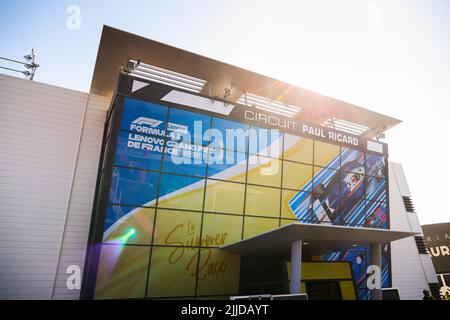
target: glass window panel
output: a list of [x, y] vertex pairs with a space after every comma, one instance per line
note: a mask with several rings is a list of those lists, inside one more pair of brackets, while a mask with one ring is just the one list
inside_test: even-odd
[[246, 204], [245, 209], [246, 215], [255, 215], [275, 217], [279, 217], [280, 205], [280, 191], [279, 189], [247, 185]]
[[195, 292], [196, 278], [196, 273], [199, 249], [197, 248], [175, 247], [153, 247], [149, 277], [148, 292], [148, 297], [166, 297], [189, 296], [194, 296]]
[[248, 152], [248, 139], [249, 131], [248, 133], [249, 126], [244, 124], [228, 120], [213, 117], [212, 122], [211, 139], [211, 143], [210, 145], [220, 149], [224, 149], [236, 151], [244, 153]]
[[218, 247], [223, 246], [223, 245], [241, 240], [243, 218], [240, 216], [213, 214], [205, 213], [204, 217], [202, 235], [202, 246], [211, 247], [209, 246]]
[[281, 186], [281, 161], [279, 160], [261, 156], [250, 156], [249, 159], [247, 179], [248, 183], [279, 187]]
[[388, 216], [386, 203], [380, 202], [366, 201], [366, 218], [364, 226], [366, 227], [388, 229]]
[[357, 172], [347, 172], [341, 171], [340, 193], [340, 197], [344, 200], [348, 198], [357, 198], [359, 199], [365, 197], [365, 183], [364, 174]]
[[243, 214], [244, 206], [245, 185], [243, 184], [221, 181], [208, 180], [207, 184], [205, 200], [205, 211], [240, 214]]
[[312, 164], [313, 160], [313, 140], [298, 136], [288, 134], [284, 134], [284, 159], [294, 161], [300, 162], [308, 164]]
[[340, 158], [339, 156], [340, 152], [340, 148], [339, 146], [315, 140], [314, 145], [314, 164], [319, 166], [332, 168], [334, 169], [338, 169], [340, 165]]
[[191, 144], [196, 144], [200, 145], [205, 144], [209, 144], [210, 137], [208, 135], [210, 127], [210, 117], [202, 114], [179, 109], [171, 108], [169, 112], [169, 122], [167, 128], [167, 134], [171, 140]]
[[363, 226], [365, 219], [365, 200], [351, 199], [349, 198], [341, 201], [340, 211], [340, 215], [342, 224], [352, 226]]
[[145, 135], [137, 133], [132, 133], [121, 131], [119, 134], [119, 138], [116, 151], [115, 160], [115, 164], [125, 166], [150, 170], [160, 170], [163, 148], [164, 142], [164, 138]]
[[352, 172], [364, 174], [365, 173], [364, 156], [364, 152], [362, 152], [358, 150], [347, 148], [342, 148], [341, 155], [341, 170], [348, 172]]
[[124, 168], [114, 167], [113, 170], [111, 186], [109, 197], [110, 203], [143, 206], [150, 206], [155, 204], [159, 174], [159, 173]]
[[105, 242], [109, 242], [121, 244], [150, 244], [152, 239], [155, 210], [154, 208], [131, 207], [124, 206], [110, 205], [107, 208], [105, 224], [104, 239]]
[[282, 210], [281, 214], [282, 218], [296, 218], [300, 221], [309, 222], [311, 219], [311, 211], [312, 207], [311, 198], [311, 194], [306, 192], [298, 191], [282, 190]]
[[311, 191], [312, 187], [312, 179], [313, 167], [309, 165], [283, 161], [283, 188], [288, 188], [298, 190]]
[[340, 190], [339, 183], [340, 178], [339, 175], [339, 171], [331, 169], [326, 168], [314, 167], [313, 188], [313, 193], [320, 195], [331, 197], [339, 197], [339, 188]]
[[283, 133], [279, 130], [273, 129], [269, 129], [254, 127], [250, 127], [249, 134], [249, 154], [257, 154], [269, 157], [280, 158], [281, 156], [283, 145]]
[[169, 141], [168, 146], [172, 144], [172, 146], [167, 149], [168, 153], [165, 154], [163, 162], [163, 171], [168, 172], [204, 177], [206, 173], [207, 152], [203, 146], [190, 144], [188, 145], [176, 143]]
[[339, 203], [338, 198], [321, 197], [317, 196], [313, 196], [312, 205], [312, 216], [311, 223], [328, 224], [332, 224], [336, 225], [340, 224], [339, 217]]
[[246, 217], [245, 216], [244, 225], [244, 239], [249, 238], [270, 230], [277, 229], [279, 226], [279, 219], [269, 218]]
[[109, 245], [102, 245], [99, 260], [96, 285], [95, 294], [95, 299], [115, 299], [138, 298], [144, 298], [147, 278], [149, 257], [150, 253], [150, 247], [140, 246], [128, 246], [108, 244]]
[[246, 178], [247, 162], [247, 154], [232, 151], [219, 149], [208, 161], [208, 177], [211, 177], [215, 179], [226, 180], [241, 182], [245, 182]]
[[204, 179], [170, 174], [162, 174], [161, 179], [159, 194], [158, 206], [164, 208], [168, 208], [192, 210], [201, 210], [203, 205], [204, 183]]
[[380, 177], [384, 177], [386, 176], [385, 171], [386, 171], [385, 164], [385, 159], [383, 156], [379, 156], [367, 153], [366, 154], [366, 174], [371, 176]]
[[203, 295], [228, 294], [237, 294], [239, 291], [240, 261], [240, 257], [238, 256], [219, 249], [206, 248], [201, 250], [200, 255], [200, 260], [198, 276], [198, 288], [197, 295]]
[[386, 180], [382, 178], [368, 177], [366, 177], [366, 198], [367, 200], [378, 201], [386, 202]]
[[198, 246], [199, 242], [201, 225], [201, 213], [199, 212], [179, 211], [158, 209], [157, 214], [155, 229], [154, 244], [161, 245], [184, 246]]
[[129, 98], [125, 99], [121, 123], [121, 129], [139, 133], [148, 134], [163, 137], [165, 134], [165, 130], [167, 118], [167, 112], [168, 108], [165, 106], [140, 100]]

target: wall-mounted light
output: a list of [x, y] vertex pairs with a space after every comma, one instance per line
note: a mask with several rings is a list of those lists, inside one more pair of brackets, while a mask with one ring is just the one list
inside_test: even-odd
[[28, 79], [33, 80], [35, 75], [36, 69], [41, 66], [35, 62], [35, 51], [36, 50], [32, 49], [32, 53], [24, 56], [25, 60], [28, 62], [24, 62], [16, 60], [3, 57], [0, 57], [1, 60], [3, 60], [17, 64], [23, 65], [23, 66], [29, 70], [30, 71], [24, 71], [13, 68], [6, 67], [4, 66], [0, 66], [0, 69], [8, 70], [9, 71], [21, 73], [27, 77]]

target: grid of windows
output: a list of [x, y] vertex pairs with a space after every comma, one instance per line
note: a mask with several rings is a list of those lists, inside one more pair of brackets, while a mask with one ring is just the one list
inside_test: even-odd
[[239, 282], [239, 258], [218, 249], [225, 244], [244, 239], [295, 221], [384, 228], [388, 226], [386, 191], [385, 158], [326, 143], [260, 128], [175, 108], [126, 98], [114, 161], [99, 267], [95, 297], [100, 298], [149, 298], [219, 296], [238, 294]]

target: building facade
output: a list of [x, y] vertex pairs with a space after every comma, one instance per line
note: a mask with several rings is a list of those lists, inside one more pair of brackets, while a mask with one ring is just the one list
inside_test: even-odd
[[[5, 192], [1, 219], [22, 231], [14, 233], [15, 242], [4, 243], [0, 250], [11, 256], [0, 270], [1, 298], [51, 298], [84, 299], [131, 298], [165, 299], [176, 298], [199, 299], [223, 299], [242, 294], [286, 294], [299, 284], [298, 290], [318, 299], [372, 299], [373, 292], [368, 286], [368, 266], [379, 265], [382, 286], [398, 288], [401, 299], [421, 299], [422, 291], [438, 281], [429, 257], [418, 250], [417, 237], [423, 236], [417, 214], [409, 211], [404, 197], [411, 197], [401, 165], [388, 162], [388, 145], [372, 139], [381, 128], [394, 125], [396, 120], [298, 89], [298, 96], [286, 94], [286, 102], [276, 103], [269, 91], [252, 89], [250, 84], [267, 83], [271, 79], [176, 49], [178, 60], [170, 69], [160, 56], [171, 57], [173, 49], [105, 26], [90, 94], [80, 93], [1, 75], [1, 102], [3, 117], [2, 137], [5, 159], [1, 166]], [[144, 53], [111, 58], [122, 62], [123, 72], [109, 74], [119, 66], [105, 58], [110, 40], [128, 43], [132, 51], [141, 45], [156, 46], [146, 66], [138, 60]], [[285, 248], [300, 241], [299, 262], [295, 265]], [[318, 115], [307, 111], [324, 102], [333, 107]], [[22, 148], [35, 148], [35, 157], [24, 162]], [[354, 124], [354, 118], [375, 119], [372, 123]], [[236, 85], [220, 86], [224, 74]], [[33, 127], [33, 136], [13, 134]], [[78, 267], [84, 279], [71, 283]], [[280, 235], [277, 240], [267, 241], [275, 232]], [[26, 169], [35, 176], [25, 181]], [[11, 281], [25, 276], [31, 281]], [[278, 87], [269, 86], [274, 91], [287, 92]], [[201, 71], [186, 71], [193, 65]], [[355, 237], [348, 240], [342, 231]], [[206, 70], [219, 76], [202, 74]], [[289, 236], [293, 242], [282, 244]], [[4, 223], [5, 233], [11, 227]], [[13, 120], [20, 113], [20, 121]]]

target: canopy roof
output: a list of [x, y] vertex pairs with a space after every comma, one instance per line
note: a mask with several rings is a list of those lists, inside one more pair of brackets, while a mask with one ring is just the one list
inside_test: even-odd
[[94, 94], [110, 97], [114, 94], [118, 75], [129, 60], [140, 60], [144, 63], [173, 71], [197, 78], [206, 80], [208, 84], [200, 94], [220, 97], [224, 95], [224, 89], [234, 83], [232, 93], [226, 98], [231, 102], [237, 102], [244, 92], [275, 100], [282, 96], [284, 101], [291, 105], [301, 107], [303, 111], [295, 116], [300, 120], [319, 125], [331, 117], [370, 127], [363, 135], [371, 139], [378, 133], [386, 130], [398, 124], [400, 120], [313, 92], [266, 76], [167, 45], [113, 28], [108, 26], [104, 26], [97, 56], [90, 92]]
[[316, 252], [323, 252], [348, 249], [357, 246], [368, 245], [374, 243], [385, 243], [416, 235], [417, 233], [384, 229], [341, 226], [318, 224], [292, 223], [270, 231], [230, 244], [223, 246], [222, 249], [235, 254], [244, 255], [249, 255], [290, 257], [291, 243], [298, 240], [303, 240], [306, 245]]

